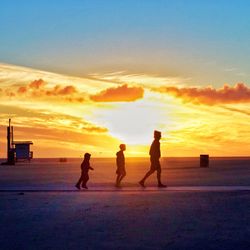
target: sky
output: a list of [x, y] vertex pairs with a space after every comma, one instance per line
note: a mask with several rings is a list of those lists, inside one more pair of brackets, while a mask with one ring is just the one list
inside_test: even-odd
[[250, 134], [249, 130], [250, 118], [250, 70], [250, 20], [249, 13], [250, 5], [249, 1], [209, 0], [142, 0], [63, 0], [59, 1], [37, 0], [22, 1], [14, 0], [1, 0], [0, 5], [0, 144], [0, 158], [6, 155], [6, 126], [10, 117], [15, 128], [15, 140], [33, 140], [34, 157], [62, 156], [75, 157], [82, 156], [84, 152], [92, 152], [95, 157], [114, 157], [120, 143], [127, 144], [127, 156], [148, 156], [148, 151], [155, 129], [162, 131], [161, 147], [163, 156], [197, 156], [203, 152], [214, 156], [249, 156], [250, 148]]

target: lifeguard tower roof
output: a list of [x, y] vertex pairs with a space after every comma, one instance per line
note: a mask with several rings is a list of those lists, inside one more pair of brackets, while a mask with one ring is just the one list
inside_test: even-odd
[[12, 144], [15, 145], [25, 144], [29, 145], [33, 145], [33, 142], [31, 141], [13, 141]]

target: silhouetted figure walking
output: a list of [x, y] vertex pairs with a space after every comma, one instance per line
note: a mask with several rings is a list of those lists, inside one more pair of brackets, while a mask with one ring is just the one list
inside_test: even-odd
[[124, 144], [120, 144], [120, 152], [119, 150], [116, 154], [117, 158], [116, 159], [117, 168], [116, 172], [117, 176], [116, 181], [116, 187], [119, 187], [123, 178], [126, 176], [125, 163], [125, 159], [123, 151], [127, 150], [126, 149], [126, 145]]
[[151, 145], [149, 155], [150, 153], [150, 157], [151, 165], [150, 170], [148, 171], [144, 177], [139, 183], [142, 187], [145, 187], [144, 183], [147, 178], [156, 171], [157, 171], [158, 188], [159, 187], [166, 187], [166, 185], [163, 185], [161, 182], [161, 173], [160, 156], [161, 158], [160, 146], [161, 132], [157, 131], [154, 131], [154, 138], [155, 138]]
[[83, 163], [82, 161], [81, 168], [81, 175], [79, 180], [75, 186], [76, 188], [80, 190], [81, 185], [82, 183], [82, 188], [88, 189], [88, 186], [87, 188], [86, 184], [89, 179], [89, 177], [88, 173], [89, 169], [94, 170], [90, 165], [90, 160], [91, 154], [87, 153], [85, 153]]

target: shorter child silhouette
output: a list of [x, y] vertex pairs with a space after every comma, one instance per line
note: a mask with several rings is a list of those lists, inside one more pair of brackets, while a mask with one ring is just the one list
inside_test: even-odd
[[117, 168], [116, 172], [117, 176], [116, 181], [116, 185], [114, 186], [118, 187], [120, 186], [122, 179], [126, 176], [125, 163], [125, 158], [123, 152], [124, 151], [126, 150], [126, 146], [125, 144], [121, 144], [120, 147], [120, 151], [117, 152], [116, 155], [117, 156], [116, 161]]
[[81, 168], [81, 175], [79, 180], [75, 186], [76, 188], [80, 190], [81, 185], [82, 183], [82, 188], [88, 189], [88, 186], [87, 188], [86, 184], [89, 179], [89, 177], [88, 173], [89, 169], [94, 170], [90, 165], [90, 160], [91, 154], [87, 153], [85, 153], [83, 163], [82, 161]]

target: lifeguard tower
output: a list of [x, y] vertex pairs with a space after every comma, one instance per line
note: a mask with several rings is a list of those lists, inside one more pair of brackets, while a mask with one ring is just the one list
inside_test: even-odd
[[7, 161], [1, 164], [6, 165], [15, 165], [15, 161], [16, 162], [20, 160], [26, 160], [30, 161], [33, 157], [33, 153], [34, 152], [30, 151], [30, 145], [34, 144], [33, 143], [32, 141], [14, 141], [14, 130], [12, 125], [11, 127], [11, 119], [9, 119], [9, 125], [7, 128]]
[[22, 160], [26, 160], [30, 161], [33, 157], [33, 153], [34, 152], [30, 151], [30, 145], [33, 145], [33, 142], [31, 141], [14, 141], [13, 144], [15, 152], [15, 160], [16, 162]]

